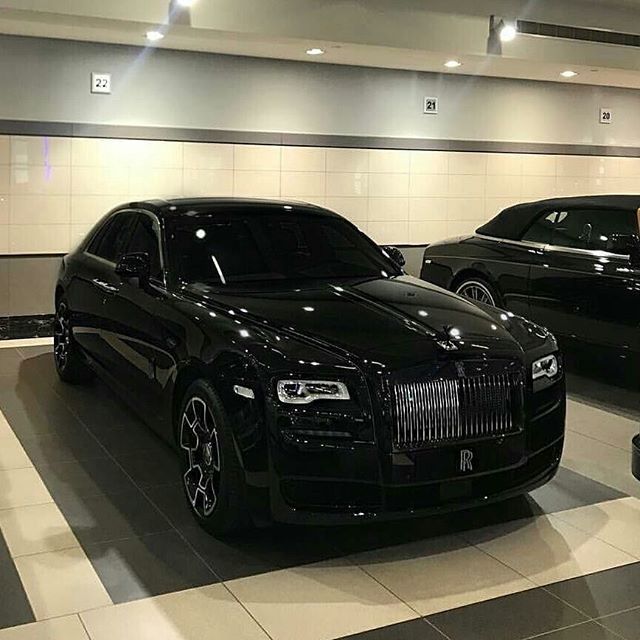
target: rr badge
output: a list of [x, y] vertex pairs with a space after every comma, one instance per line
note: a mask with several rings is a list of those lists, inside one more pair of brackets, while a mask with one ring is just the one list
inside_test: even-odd
[[473, 452], [468, 449], [462, 449], [460, 452], [460, 460], [459, 467], [461, 473], [464, 473], [473, 471]]

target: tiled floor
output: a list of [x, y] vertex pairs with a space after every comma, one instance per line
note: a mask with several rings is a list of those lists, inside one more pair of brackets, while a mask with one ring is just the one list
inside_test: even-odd
[[571, 376], [566, 455], [556, 479], [529, 496], [467, 512], [415, 521], [346, 528], [301, 528], [274, 526], [234, 539], [216, 540], [195, 526], [183, 499], [176, 460], [170, 448], [158, 439], [99, 381], [82, 388], [62, 385], [54, 374], [49, 343], [0, 343], [0, 640], [217, 639], [328, 640], [349, 637], [371, 640], [516, 640], [539, 637], [555, 640], [640, 640], [640, 485], [629, 473], [629, 442], [640, 415], [637, 395], [581, 376]]

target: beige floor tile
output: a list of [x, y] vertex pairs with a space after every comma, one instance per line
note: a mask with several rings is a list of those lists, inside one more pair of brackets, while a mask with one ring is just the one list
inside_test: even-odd
[[236, 596], [263, 627], [271, 637], [281, 640], [325, 640], [384, 626], [418, 617], [416, 613], [390, 593], [362, 570], [343, 559], [323, 562], [231, 581], [226, 584]]
[[0, 340], [0, 349], [5, 348], [17, 348], [21, 347], [44, 346], [53, 345], [53, 338], [28, 338], [24, 339], [20, 339]]
[[573, 431], [567, 431], [562, 462], [563, 466], [581, 474], [633, 496], [640, 498], [640, 483], [631, 474], [631, 453], [601, 442]]
[[14, 433], [6, 419], [0, 411], [0, 438], [11, 437], [15, 437]]
[[553, 516], [542, 516], [537, 518], [518, 521], [465, 533], [464, 536], [478, 547], [537, 584], [542, 585], [588, 574], [637, 561], [634, 557]]
[[581, 434], [622, 449], [630, 451], [633, 436], [638, 433], [639, 426], [638, 422], [611, 412], [602, 410], [577, 401], [569, 400], [567, 404], [567, 428]]
[[74, 615], [51, 619], [0, 630], [0, 640], [90, 640], [78, 616]]
[[49, 493], [36, 470], [32, 468], [23, 468], [25, 469], [0, 470], [0, 510], [17, 507], [52, 502], [52, 499]]
[[589, 506], [582, 507], [555, 514], [560, 519], [640, 559], [640, 499], [629, 497]]
[[13, 557], [62, 549], [79, 546], [78, 542], [63, 515], [54, 503], [21, 507], [0, 511], [0, 527], [10, 553]]
[[73, 548], [15, 558], [14, 561], [37, 620], [65, 615], [112, 604], [111, 600], [81, 547]]
[[19, 441], [12, 433], [11, 435], [0, 436], [0, 469], [4, 470], [21, 469], [28, 468], [33, 466], [30, 460]]
[[179, 592], [94, 610], [80, 615], [92, 640], [113, 640], [117, 639], [146, 640], [268, 640], [266, 635], [222, 584], [216, 584], [205, 587]]
[[437, 540], [416, 542], [391, 548], [382, 549], [352, 557], [363, 569], [422, 615], [427, 615], [532, 588], [537, 586], [516, 572], [460, 538], [449, 537]]

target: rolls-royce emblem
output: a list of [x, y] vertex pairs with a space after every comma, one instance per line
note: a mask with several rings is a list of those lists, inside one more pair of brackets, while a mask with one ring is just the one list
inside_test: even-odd
[[457, 361], [455, 364], [457, 373], [460, 378], [462, 378], [466, 376], [466, 372], [465, 367], [463, 362]]
[[458, 349], [457, 345], [452, 341], [450, 340], [444, 340], [440, 341], [437, 341], [437, 345], [444, 350], [449, 351], [453, 351]]
[[466, 449], [462, 449], [460, 452], [460, 472], [464, 473], [473, 471], [473, 451]]

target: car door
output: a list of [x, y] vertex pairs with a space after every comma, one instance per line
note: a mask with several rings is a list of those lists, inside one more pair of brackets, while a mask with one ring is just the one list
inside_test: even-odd
[[160, 412], [162, 405], [161, 396], [175, 361], [173, 351], [179, 342], [179, 321], [172, 322], [165, 281], [161, 226], [157, 217], [150, 212], [140, 211], [136, 213], [136, 221], [125, 253], [144, 253], [149, 256], [150, 273], [148, 282], [142, 282], [137, 279], [118, 278], [117, 289], [107, 307], [107, 323], [110, 329], [105, 338], [110, 348], [114, 371], [118, 372], [118, 383], [123, 383], [123, 391], [133, 397], [137, 406], [143, 409], [153, 423], [153, 416]]
[[135, 219], [134, 212], [120, 211], [109, 217], [95, 233], [84, 252], [79, 258], [81, 263], [68, 287], [66, 294], [73, 317], [73, 330], [75, 339], [81, 347], [92, 359], [105, 368], [111, 367], [110, 350], [104, 336], [108, 330], [106, 310], [117, 290], [119, 280], [115, 273], [115, 265], [126, 249]]
[[628, 256], [620, 255], [607, 250], [610, 238], [615, 234], [627, 235], [638, 234], [638, 220], [636, 212], [624, 210], [610, 210], [579, 208], [544, 213], [540, 221], [550, 232], [549, 242], [531, 269], [530, 286], [530, 315], [533, 320], [546, 326], [558, 335], [597, 345], [637, 350], [639, 341], [639, 311], [638, 268], [632, 265]]

